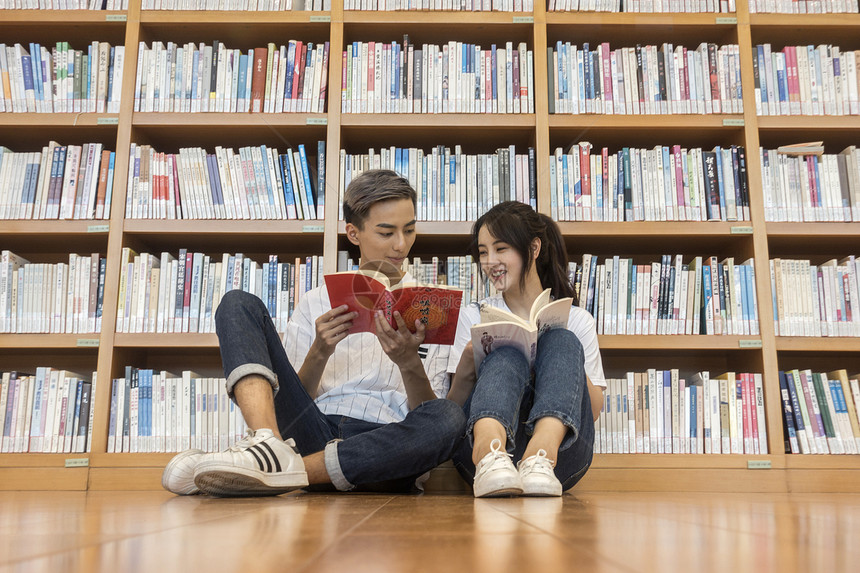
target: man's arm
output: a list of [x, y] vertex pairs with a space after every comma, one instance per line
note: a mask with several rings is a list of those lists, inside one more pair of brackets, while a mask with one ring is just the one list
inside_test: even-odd
[[325, 367], [337, 344], [347, 336], [352, 324], [352, 320], [358, 314], [354, 312], [346, 312], [349, 306], [343, 305], [327, 312], [316, 319], [315, 324], [316, 335], [298, 373], [299, 378], [304, 388], [313, 399], [318, 393], [320, 380]]
[[418, 353], [418, 348], [425, 338], [425, 327], [420, 321], [416, 320], [416, 333], [412, 334], [399, 312], [395, 311], [394, 316], [398, 326], [397, 330], [393, 329], [383, 317], [379, 310], [374, 317], [376, 324], [376, 335], [384, 351], [400, 370], [407, 396], [407, 403], [410, 410], [427, 401], [437, 399]]

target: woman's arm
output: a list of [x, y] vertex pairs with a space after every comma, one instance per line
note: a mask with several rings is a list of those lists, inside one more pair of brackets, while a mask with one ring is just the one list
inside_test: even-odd
[[603, 406], [604, 396], [604, 388], [593, 384], [588, 376], [586, 376], [587, 388], [589, 393], [590, 401], [593, 416], [595, 423], [598, 419]]

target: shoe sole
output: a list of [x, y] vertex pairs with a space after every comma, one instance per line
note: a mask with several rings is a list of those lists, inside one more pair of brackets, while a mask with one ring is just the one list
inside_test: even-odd
[[509, 497], [522, 495], [523, 491], [520, 487], [509, 487], [507, 488], [503, 488], [479, 494], [475, 493], [475, 498], [502, 497]]
[[187, 496], [188, 495], [196, 495], [200, 493], [198, 488], [193, 480], [193, 473], [191, 484], [185, 488], [179, 489], [174, 489], [168, 486], [166, 479], [175, 469], [179, 464], [187, 460], [189, 456], [203, 454], [203, 450], [188, 450], [188, 451], [178, 454], [172, 458], [163, 471], [161, 483], [162, 487], [166, 490], [177, 495]]
[[534, 491], [523, 491], [522, 495], [526, 497], [560, 497], [563, 492], [558, 490], [549, 491], [545, 490], [536, 490]]
[[303, 471], [281, 472], [276, 475], [265, 474], [258, 471], [230, 466], [224, 467], [220, 465], [199, 467], [195, 473], [194, 482], [203, 494], [221, 497], [248, 497], [275, 496], [308, 486], [307, 474]]

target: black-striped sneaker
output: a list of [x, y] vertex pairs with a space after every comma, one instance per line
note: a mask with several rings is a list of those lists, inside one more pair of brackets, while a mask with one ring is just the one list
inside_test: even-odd
[[202, 455], [195, 466], [194, 481], [202, 493], [213, 496], [232, 497], [246, 497], [279, 495], [308, 485], [307, 476], [301, 456], [294, 450], [295, 444], [292, 439], [283, 441], [274, 436], [270, 429], [260, 429], [250, 432], [246, 437], [223, 452]]

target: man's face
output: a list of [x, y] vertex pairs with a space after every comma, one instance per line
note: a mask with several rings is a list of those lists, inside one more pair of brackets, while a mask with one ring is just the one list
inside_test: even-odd
[[415, 214], [413, 203], [408, 199], [393, 199], [374, 204], [370, 209], [361, 230], [356, 225], [347, 224], [346, 233], [351, 242], [359, 246], [363, 268], [371, 268], [392, 275], [398, 275], [403, 261], [408, 255], [415, 240]]

